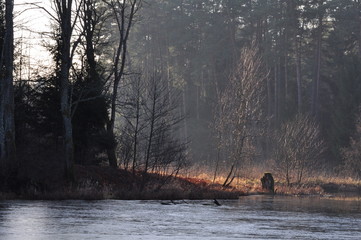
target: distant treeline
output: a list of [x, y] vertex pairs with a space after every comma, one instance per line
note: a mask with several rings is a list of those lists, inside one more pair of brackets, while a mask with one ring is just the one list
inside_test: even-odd
[[[185, 0], [159, 1], [155, 0], [144, 4], [140, 14], [141, 20], [135, 27], [132, 35], [131, 48], [134, 61], [145, 66], [156, 65], [182, 93], [182, 107], [188, 118], [184, 121], [182, 135], [191, 139], [190, 148], [194, 162], [211, 167], [212, 171], [216, 168], [223, 169], [227, 174], [233, 165], [238, 165], [238, 169], [247, 169], [248, 163], [259, 165], [268, 165], [275, 161], [294, 162], [309, 161], [308, 157], [297, 153], [299, 139], [294, 139], [295, 143], [289, 143], [290, 153], [280, 155], [279, 143], [281, 132], [293, 124], [304, 124], [294, 129], [302, 129], [306, 125], [314, 127], [322, 144], [313, 142], [318, 151], [313, 156], [318, 163], [308, 164], [312, 170], [329, 170], [348, 175], [360, 176], [360, 160], [356, 160], [350, 165], [346, 152], [351, 151], [355, 152], [357, 144], [349, 149], [353, 141], [358, 141], [357, 118], [361, 97], [361, 20], [360, 16], [361, 4], [359, 0], [305, 0], [293, 1], [279, 0], [275, 1], [259, 0], [211, 0], [205, 1]], [[235, 153], [227, 152], [217, 127], [217, 114], [221, 113], [222, 97], [226, 92], [232, 78], [243, 60], [242, 49], [251, 46], [257, 49], [257, 53], [263, 63], [259, 70], [268, 75], [264, 81], [262, 117], [264, 127], [257, 140], [253, 138], [252, 151], [246, 150]], [[306, 167], [292, 162], [293, 168], [302, 169]], [[231, 141], [236, 142], [233, 136]]]

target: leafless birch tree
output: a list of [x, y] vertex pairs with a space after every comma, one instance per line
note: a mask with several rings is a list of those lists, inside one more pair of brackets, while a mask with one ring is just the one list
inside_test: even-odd
[[234, 177], [244, 158], [247, 157], [247, 146], [250, 146], [255, 137], [259, 134], [259, 130], [262, 125], [264, 99], [267, 74], [263, 68], [261, 59], [257, 53], [256, 46], [249, 48], [244, 48], [241, 53], [238, 63], [224, 91], [221, 95], [218, 101], [218, 110], [216, 122], [216, 127], [219, 133], [219, 137], [222, 150], [229, 169], [228, 174], [224, 183], [224, 186], [228, 185], [233, 181]]

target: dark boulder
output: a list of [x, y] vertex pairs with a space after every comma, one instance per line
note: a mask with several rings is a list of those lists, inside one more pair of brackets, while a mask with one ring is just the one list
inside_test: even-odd
[[274, 193], [274, 179], [271, 173], [264, 173], [264, 175], [261, 179], [262, 187], [263, 190], [266, 190], [270, 192]]

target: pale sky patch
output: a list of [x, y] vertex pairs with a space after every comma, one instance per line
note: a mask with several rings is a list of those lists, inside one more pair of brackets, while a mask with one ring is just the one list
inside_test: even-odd
[[[45, 11], [40, 9], [33, 4], [49, 9], [51, 9], [51, 0], [19, 0], [15, 1], [14, 12], [14, 23], [15, 27], [14, 32], [15, 42], [17, 51], [21, 51], [23, 56], [22, 61], [23, 65], [21, 72], [22, 78], [27, 78], [31, 75], [39, 71], [39, 74], [43, 73], [47, 71], [44, 67], [49, 67], [51, 64], [51, 57], [49, 51], [44, 46], [45, 42], [49, 42], [49, 35], [51, 27], [50, 28], [51, 23], [49, 15]], [[18, 58], [17, 61], [21, 61]]]

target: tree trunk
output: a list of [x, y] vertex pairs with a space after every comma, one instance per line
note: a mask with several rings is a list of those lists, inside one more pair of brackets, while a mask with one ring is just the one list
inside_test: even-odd
[[73, 164], [74, 160], [73, 137], [73, 128], [71, 118], [71, 100], [69, 96], [70, 89], [69, 76], [69, 72], [71, 65], [71, 57], [70, 50], [71, 46], [72, 26], [71, 22], [72, 20], [71, 12], [72, 14], [72, 0], [56, 0], [57, 8], [60, 20], [61, 38], [62, 39], [61, 46], [61, 60], [60, 69], [61, 95], [60, 97], [61, 113], [63, 121], [64, 141], [64, 151], [65, 175], [68, 180], [73, 180]]
[[0, 164], [1, 168], [5, 173], [5, 168], [3, 167], [5, 159], [6, 154], [5, 153], [5, 137], [4, 120], [4, 116], [5, 112], [4, 108], [4, 86], [3, 79], [0, 85]]
[[184, 86], [182, 93], [182, 105], [183, 109], [184, 123], [183, 133], [184, 135], [184, 141], [187, 142], [188, 136], [188, 124], [186, 116], [187, 115], [186, 98], [186, 86]]
[[0, 66], [4, 72], [0, 74], [4, 76], [0, 86], [1, 93], [0, 104], [0, 118], [1, 116], [0, 125], [0, 166], [4, 175], [9, 175], [15, 170], [16, 166], [15, 128], [14, 113], [14, 98], [13, 75], [14, 46], [13, 43], [14, 39], [13, 32], [13, 10], [14, 4], [13, 0], [6, 0], [5, 5], [6, 5], [5, 16], [5, 31], [4, 42], [2, 48], [2, 57]]
[[296, 42], [296, 71], [297, 89], [297, 101], [298, 111], [300, 114], [302, 107], [302, 92], [301, 73], [301, 55], [300, 51], [301, 45], [300, 39], [297, 39]]
[[271, 78], [269, 77], [267, 77], [267, 115], [269, 119], [272, 115], [272, 93]]
[[[219, 144], [217, 147], [217, 153], [216, 164], [214, 172], [213, 181], [214, 184], [216, 179], [219, 166], [221, 151], [221, 147]], [[221, 133], [218, 133], [218, 139], [220, 143], [221, 140]]]
[[225, 181], [224, 182], [222, 186], [225, 187], [230, 185], [228, 184], [230, 184], [232, 180], [230, 180], [231, 177], [235, 167], [236, 163], [237, 162], [233, 162], [231, 166], [231, 168], [227, 176]]
[[279, 64], [275, 63], [274, 70], [274, 83], [275, 81], [274, 88], [274, 121], [275, 125], [277, 125], [279, 116], [279, 90], [280, 86], [278, 72], [278, 65]]
[[359, 35], [358, 37], [359, 57], [361, 61], [361, 1], [359, 0], [358, 1], [358, 8], [359, 12], [358, 10], [359, 14], [358, 18], [359, 22], [358, 20], [359, 26]]
[[312, 96], [312, 102], [311, 111], [313, 115], [317, 117], [318, 113], [319, 97], [319, 88], [320, 80], [321, 62], [321, 58], [322, 30], [322, 15], [319, 19], [320, 24], [318, 28], [316, 52], [315, 65], [315, 73], [313, 81]]
[[108, 147], [107, 149], [107, 153], [109, 161], [109, 166], [113, 168], [117, 168], [118, 167], [116, 153], [116, 146], [112, 146], [114, 147]]
[[133, 176], [135, 173], [135, 169], [137, 158], [138, 137], [139, 131], [140, 113], [140, 103], [141, 99], [140, 92], [141, 91], [140, 86], [140, 77], [136, 80], [138, 81], [137, 88], [137, 93], [136, 112], [136, 120], [134, 132], [134, 136], [133, 143], [134, 141], [133, 152], [133, 161], [132, 168]]
[[116, 101], [117, 97], [118, 87], [120, 80], [119, 78], [119, 80], [115, 80], [113, 88], [113, 93], [111, 101], [111, 111], [110, 118], [107, 125], [107, 135], [108, 141], [107, 148], [107, 152], [109, 164], [110, 167], [115, 168], [117, 167], [117, 160], [115, 150], [116, 152], [116, 144], [114, 132], [115, 117], [116, 107]]
[[86, 44], [86, 50], [87, 62], [89, 66], [89, 72], [90, 78], [94, 81], [100, 81], [100, 78], [97, 69], [97, 63], [95, 59], [95, 55], [94, 43], [95, 39], [94, 38], [94, 33], [97, 22], [94, 22], [94, 18], [96, 17], [94, 13], [95, 9], [95, 0], [87, 0], [85, 1], [84, 2], [84, 10], [85, 14], [84, 19], [85, 38]]
[[[140, 5], [140, 0], [126, 1], [117, 0], [108, 2], [108, 5], [112, 10], [117, 25], [119, 36], [119, 41], [118, 46], [116, 50], [114, 61], [114, 80], [112, 88], [111, 104], [110, 115], [109, 120], [107, 124], [107, 133], [109, 139], [112, 143], [107, 149], [109, 164], [111, 167], [116, 168], [118, 165], [115, 150], [116, 152], [116, 144], [114, 131], [114, 127], [116, 115], [116, 103], [118, 96], [118, 87], [124, 73], [125, 66], [126, 62], [127, 50], [127, 41], [129, 37], [130, 30], [132, 26], [134, 17]], [[130, 9], [127, 14], [126, 9]]]
[[196, 90], [196, 119], [199, 120], [200, 118], [200, 112], [199, 114], [200, 108], [200, 95], [199, 97], [200, 93], [200, 88], [199, 86], [195, 86]]
[[158, 88], [157, 90], [155, 79], [151, 80], [153, 81], [152, 84], [154, 84], [152, 91], [153, 91], [152, 96], [153, 94], [152, 103], [151, 113], [150, 120], [150, 130], [148, 138], [147, 152], [146, 153], [145, 166], [143, 174], [146, 175], [148, 170], [150, 158], [152, 143], [154, 135], [154, 127], [155, 121], [156, 103], [158, 99], [157, 100]]
[[[116, 152], [116, 144], [114, 130], [115, 120], [116, 114], [116, 104], [118, 93], [118, 88], [121, 78], [122, 74], [119, 75], [118, 69], [117, 66], [118, 63], [116, 63], [115, 72], [115, 78], [113, 86], [113, 92], [111, 97], [111, 101], [110, 118], [107, 124], [107, 135], [108, 139], [107, 150], [109, 165], [110, 167], [115, 168], [117, 167], [117, 160], [115, 150]], [[120, 51], [119, 49], [118, 52]]]
[[360, 24], [359, 29], [359, 37], [358, 41], [359, 45], [359, 57], [361, 60], [361, 11], [360, 9], [359, 26]]
[[285, 47], [284, 52], [285, 50], [284, 57], [284, 75], [285, 93], [285, 101], [283, 102], [287, 102], [288, 100], [289, 83], [288, 82], [288, 39], [287, 28], [286, 28], [284, 44]]
[[[65, 157], [65, 170], [66, 178], [71, 181], [73, 180], [73, 171], [74, 153], [73, 144], [72, 125], [70, 113], [70, 107], [65, 107], [64, 109], [63, 104], [62, 105], [62, 112], [64, 131], [64, 143], [65, 153], [64, 151]], [[64, 99], [68, 97], [62, 94], [62, 103], [63, 103]]]

